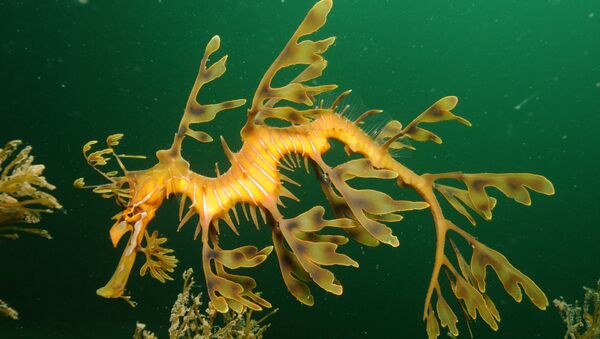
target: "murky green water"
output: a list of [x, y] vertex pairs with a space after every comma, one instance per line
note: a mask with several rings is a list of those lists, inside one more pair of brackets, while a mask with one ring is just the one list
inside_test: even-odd
[[[170, 144], [205, 44], [214, 33], [222, 36], [222, 53], [229, 53], [228, 73], [200, 96], [214, 100], [251, 97], [262, 74], [280, 50], [313, 2], [296, 0], [232, 1], [141, 1], [59, 0], [51, 1], [3, 1], [0, 5], [2, 91], [1, 98], [0, 144], [17, 137], [32, 145], [38, 162], [46, 164], [46, 177], [59, 188], [55, 192], [67, 211], [46, 217], [43, 222], [55, 238], [51, 241], [26, 236], [16, 242], [1, 240], [0, 297], [19, 310], [22, 320], [0, 319], [0, 336], [7, 338], [128, 338], [137, 319], [165, 337], [170, 306], [181, 287], [179, 281], [163, 284], [134, 274], [128, 288], [140, 305], [133, 310], [124, 302], [99, 298], [94, 291], [110, 277], [120, 254], [111, 245], [107, 230], [118, 207], [89, 192], [72, 189], [72, 180], [83, 175], [94, 183], [93, 171], [86, 167], [79, 150], [84, 142], [118, 132], [126, 133], [122, 148], [127, 153], [151, 155], [148, 161], [128, 161], [130, 169], [142, 169], [153, 165], [152, 153]], [[475, 230], [456, 214], [450, 216], [488, 245], [499, 250], [541, 286], [551, 300], [561, 294], [568, 299], [581, 298], [581, 285], [593, 285], [600, 274], [598, 247], [600, 240], [600, 182], [598, 175], [600, 108], [600, 3], [596, 1], [499, 1], [489, 2], [337, 0], [327, 25], [318, 36], [337, 35], [337, 43], [326, 55], [330, 63], [323, 80], [353, 89], [357, 109], [382, 108], [392, 118], [407, 122], [440, 97], [455, 94], [462, 100], [455, 111], [474, 122], [471, 129], [452, 122], [434, 127], [444, 141], [444, 145], [418, 144], [417, 152], [401, 154], [403, 163], [419, 172], [465, 171], [532, 172], [546, 175], [556, 185], [556, 197], [534, 195], [532, 208], [500, 198], [492, 222], [480, 222]], [[317, 304], [313, 307], [302, 306], [285, 290], [274, 256], [252, 272], [264, 294], [281, 311], [272, 318], [268, 338], [425, 337], [422, 308], [433, 259], [435, 233], [428, 212], [413, 212], [393, 228], [401, 241], [400, 247], [364, 248], [353, 243], [343, 249], [361, 263], [360, 269], [334, 268], [345, 289], [339, 298], [312, 287]], [[562, 338], [564, 326], [554, 308], [539, 312], [527, 299], [518, 305], [505, 293], [496, 279], [490, 277], [489, 291], [503, 314], [499, 332], [495, 333], [480, 320], [472, 326], [476, 338]], [[200, 243], [192, 240], [193, 224], [177, 234], [176, 199], [166, 202], [152, 225], [168, 236], [181, 261], [177, 276], [190, 265], [200, 272]], [[187, 141], [183, 152], [197, 172], [212, 173], [213, 162], [226, 163], [219, 143], [205, 145]], [[221, 114], [207, 130], [214, 136], [224, 135], [233, 149], [240, 147], [239, 132], [245, 118], [243, 110]], [[300, 171], [294, 175], [306, 188], [296, 192], [304, 201], [290, 210], [299, 212], [324, 201], [313, 178]], [[241, 238], [225, 233], [224, 243], [266, 245], [270, 240], [267, 226], [257, 233], [250, 223], [240, 226]], [[466, 335], [465, 320], [460, 317], [461, 334]]]

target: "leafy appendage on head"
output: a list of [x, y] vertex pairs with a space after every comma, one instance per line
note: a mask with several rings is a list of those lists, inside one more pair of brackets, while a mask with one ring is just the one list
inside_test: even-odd
[[[86, 185], [84, 177], [76, 179], [73, 184], [74, 187], [80, 189], [91, 189], [94, 193], [99, 194], [102, 198], [109, 199], [113, 198], [119, 206], [126, 206], [131, 197], [131, 188], [125, 186], [128, 182], [128, 171], [123, 162], [123, 159], [131, 158], [132, 159], [147, 159], [142, 155], [116, 154], [116, 148], [120, 143], [124, 135], [120, 133], [109, 135], [106, 139], [106, 148], [91, 152], [93, 146], [97, 144], [98, 140], [92, 140], [86, 143], [82, 148], [82, 152], [87, 164], [105, 179], [109, 183], [94, 185]], [[115, 160], [118, 166], [117, 170], [103, 170], [101, 167], [108, 165], [111, 159]]]
[[[293, 103], [313, 106], [314, 97], [318, 94], [336, 89], [336, 85], [309, 86], [304, 83], [308, 81], [320, 77], [327, 64], [322, 55], [335, 41], [334, 37], [316, 41], [307, 40], [299, 41], [299, 39], [320, 29], [325, 23], [332, 4], [332, 0], [323, 0], [314, 5], [277, 58], [265, 73], [258, 86], [253, 99], [251, 107], [248, 112], [248, 120], [242, 132], [243, 136], [247, 134], [255, 123], [262, 124], [267, 118], [273, 118], [299, 124], [306, 123], [314, 117], [326, 112], [330, 112], [330, 109], [315, 107], [302, 110], [289, 106], [273, 107], [278, 101], [283, 100]], [[282, 69], [294, 65], [306, 65], [303, 71], [291, 81], [282, 87], [272, 87], [275, 75]]]

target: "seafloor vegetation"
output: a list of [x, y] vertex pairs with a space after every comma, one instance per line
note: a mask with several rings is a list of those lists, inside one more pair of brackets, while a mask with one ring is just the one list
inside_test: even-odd
[[574, 304], [570, 304], [565, 301], [563, 297], [554, 300], [553, 303], [558, 310], [567, 328], [564, 339], [600, 339], [600, 279], [598, 279], [595, 289], [584, 287], [584, 300], [582, 306], [577, 299]]
[[[191, 291], [196, 286], [192, 274], [194, 270], [190, 268], [183, 273], [183, 291], [179, 293], [171, 311], [169, 332], [169, 338], [173, 339], [188, 338], [240, 339], [255, 338], [261, 338], [270, 325], [264, 323], [267, 318], [277, 311], [276, 309], [257, 320], [252, 318], [254, 312], [246, 307], [239, 313], [231, 310], [223, 314], [219, 313], [210, 301], [203, 312], [201, 293], [195, 294]], [[146, 328], [146, 324], [137, 322], [133, 339], [154, 339], [158, 337]]]
[[[24, 146], [18, 153], [16, 152], [22, 144], [22, 140], [11, 140], [0, 151], [0, 237], [13, 240], [18, 239], [21, 233], [35, 234], [48, 239], [52, 238], [47, 230], [36, 227], [31, 227], [31, 224], [37, 224], [41, 219], [41, 213], [52, 213], [54, 209], [61, 209], [62, 207], [55, 197], [43, 190], [54, 190], [55, 186], [49, 183], [42, 174], [45, 166], [41, 164], [33, 164], [34, 158], [31, 154], [32, 146]], [[0, 299], [0, 314], [13, 319], [18, 319], [18, 312]]]

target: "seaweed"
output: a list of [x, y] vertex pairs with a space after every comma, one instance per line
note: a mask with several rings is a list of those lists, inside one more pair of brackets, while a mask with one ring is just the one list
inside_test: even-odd
[[[183, 274], [183, 290], [178, 296], [171, 310], [170, 321], [170, 326], [168, 331], [170, 339], [190, 338], [233, 339], [262, 338], [270, 324], [265, 324], [265, 320], [275, 313], [277, 308], [258, 319], [253, 318], [253, 310], [245, 307], [239, 312], [231, 310], [221, 315], [210, 301], [206, 309], [202, 311], [202, 293], [194, 294], [192, 290], [196, 287], [193, 275], [193, 271], [190, 267]], [[138, 322], [133, 337], [135, 339], [153, 339], [158, 338], [154, 333], [146, 329], [146, 324]]]
[[559, 312], [561, 317], [567, 328], [564, 339], [600, 339], [600, 279], [598, 279], [595, 290], [584, 286], [584, 300], [582, 306], [577, 299], [574, 304], [568, 304], [562, 296], [553, 300], [553, 304]]
[[[15, 240], [19, 238], [21, 233], [32, 234], [48, 239], [52, 239], [50, 233], [42, 228], [28, 226], [40, 222], [42, 213], [50, 213], [62, 207], [55, 197], [43, 190], [54, 190], [55, 186], [49, 183], [42, 174], [45, 168], [43, 164], [34, 164], [34, 158], [31, 154], [32, 146], [26, 146], [17, 151], [22, 144], [22, 140], [11, 140], [0, 151], [0, 238]], [[0, 299], [0, 314], [13, 319], [18, 319], [18, 313], [5, 302]]]

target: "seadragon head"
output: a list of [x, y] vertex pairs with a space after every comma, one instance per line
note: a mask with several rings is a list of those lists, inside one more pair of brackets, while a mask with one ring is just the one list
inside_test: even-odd
[[[115, 200], [117, 204], [123, 207], [122, 211], [113, 216], [114, 222], [109, 231], [112, 243], [116, 248], [122, 237], [129, 233], [129, 237], [118, 265], [113, 275], [107, 284], [96, 291], [98, 295], [108, 298], [124, 297], [125, 287], [130, 274], [138, 252], [143, 252], [146, 256], [146, 262], [140, 270], [140, 274], [144, 275], [149, 271], [151, 276], [163, 282], [171, 279], [167, 272], [172, 272], [176, 266], [177, 260], [172, 254], [172, 250], [160, 247], [167, 239], [158, 237], [158, 232], [148, 233], [147, 227], [167, 195], [166, 180], [167, 176], [164, 167], [160, 164], [146, 171], [135, 172], [127, 171], [123, 163], [123, 158], [146, 158], [142, 156], [119, 154], [114, 150], [124, 135], [116, 134], [107, 137], [106, 142], [106, 148], [91, 152], [92, 146], [98, 143], [94, 140], [86, 143], [83, 148], [83, 153], [87, 163], [97, 172], [107, 179], [108, 183], [96, 185], [86, 185], [83, 178], [77, 179], [74, 183], [75, 188], [89, 188], [104, 198]], [[120, 170], [108, 171], [103, 169], [114, 159]]]

